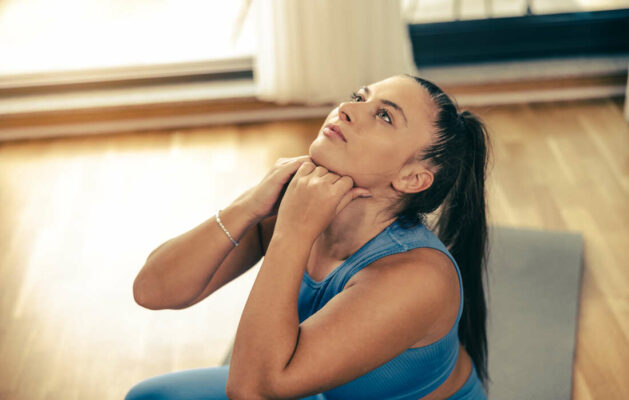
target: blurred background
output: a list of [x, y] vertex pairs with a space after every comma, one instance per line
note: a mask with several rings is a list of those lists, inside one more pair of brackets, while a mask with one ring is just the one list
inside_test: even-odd
[[359, 87], [399, 73], [412, 73], [435, 83], [486, 122], [494, 142], [494, 162], [487, 181], [490, 224], [548, 231], [580, 232], [585, 240], [571, 394], [574, 399], [620, 399], [629, 398], [629, 294], [629, 109], [627, 105], [629, 58], [629, 0], [463, 0], [347, 1], [89, 0], [0, 0], [0, 399], [120, 399], [133, 384], [151, 376], [183, 369], [220, 365], [227, 353], [259, 264], [200, 303], [184, 310], [149, 311], [134, 303], [131, 284], [150, 252], [163, 242], [197, 226], [262, 179], [277, 158], [304, 155], [329, 112]]

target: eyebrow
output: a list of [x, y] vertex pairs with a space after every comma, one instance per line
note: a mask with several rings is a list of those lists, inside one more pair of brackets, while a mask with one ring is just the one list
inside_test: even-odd
[[[406, 127], [408, 127], [408, 124], [407, 119], [401, 107], [399, 106], [395, 103], [389, 100], [384, 99], [380, 99], [380, 102], [388, 105], [392, 107], [396, 110], [401, 113], [401, 114], [404, 119]], [[367, 86], [364, 86], [360, 88], [364, 91], [369, 95], [371, 95], [371, 91]]]

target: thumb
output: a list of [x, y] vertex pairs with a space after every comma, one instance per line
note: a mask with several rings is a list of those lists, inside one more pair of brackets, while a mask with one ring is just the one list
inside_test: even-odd
[[352, 189], [352, 200], [358, 197], [362, 197], [367, 198], [372, 196], [371, 192], [367, 189], [358, 187]]
[[357, 198], [362, 197], [372, 197], [371, 193], [367, 189], [361, 188], [353, 188], [345, 194], [339, 203], [336, 212], [337, 214], [351, 202]]

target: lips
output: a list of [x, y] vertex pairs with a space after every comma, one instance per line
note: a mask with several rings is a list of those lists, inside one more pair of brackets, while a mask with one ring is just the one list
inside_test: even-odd
[[337, 126], [333, 124], [328, 124], [326, 125], [325, 125], [324, 129], [326, 128], [332, 131], [338, 135], [344, 142], [348, 142], [347, 141], [340, 128], [340, 127]]

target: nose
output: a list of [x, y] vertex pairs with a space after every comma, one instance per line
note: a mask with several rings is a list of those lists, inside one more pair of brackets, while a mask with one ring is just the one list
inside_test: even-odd
[[[340, 105], [338, 113], [339, 113], [339, 118], [343, 121], [348, 122], [352, 122], [352, 118], [350, 117], [348, 104], [349, 103], [345, 102]], [[352, 114], [353, 116], [353, 112], [352, 110]]]

